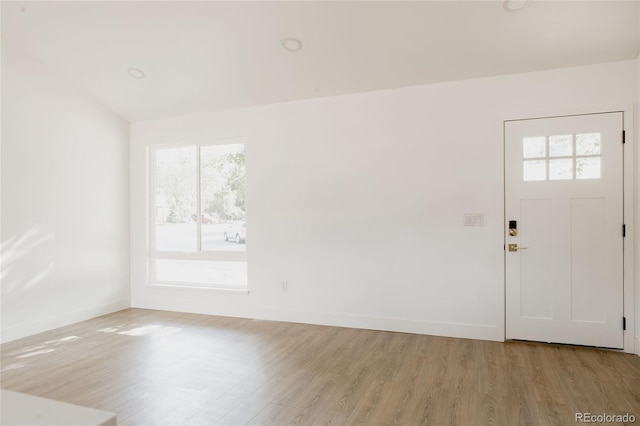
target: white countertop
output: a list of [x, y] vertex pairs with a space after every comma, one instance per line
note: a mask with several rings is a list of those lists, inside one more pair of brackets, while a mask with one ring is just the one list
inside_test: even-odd
[[117, 426], [116, 414], [108, 412], [70, 404], [2, 389], [0, 393], [0, 425], [6, 426]]

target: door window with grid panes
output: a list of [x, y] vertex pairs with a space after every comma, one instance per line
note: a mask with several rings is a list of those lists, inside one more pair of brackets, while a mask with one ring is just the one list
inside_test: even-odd
[[586, 179], [597, 179], [601, 177], [601, 133], [580, 133], [573, 134], [527, 137], [522, 140], [523, 164], [523, 180], [528, 181], [561, 180]]

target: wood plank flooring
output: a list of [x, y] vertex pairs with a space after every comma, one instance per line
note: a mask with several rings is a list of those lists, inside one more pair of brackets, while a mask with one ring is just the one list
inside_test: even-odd
[[114, 412], [122, 425], [339, 425], [575, 425], [575, 413], [612, 414], [632, 413], [640, 425], [640, 357], [602, 350], [526, 343], [502, 343], [364, 330], [130, 309], [1, 345], [0, 383], [2, 388]]

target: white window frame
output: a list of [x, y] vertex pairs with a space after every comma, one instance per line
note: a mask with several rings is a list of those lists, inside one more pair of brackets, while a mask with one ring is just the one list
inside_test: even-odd
[[[148, 222], [147, 279], [147, 285], [160, 287], [191, 288], [209, 290], [218, 292], [248, 294], [248, 281], [245, 287], [231, 286], [219, 283], [210, 285], [206, 284], [185, 283], [170, 281], [157, 280], [156, 261], [164, 259], [173, 260], [189, 260], [239, 262], [245, 262], [248, 266], [247, 257], [248, 246], [243, 252], [233, 251], [203, 251], [201, 229], [202, 224], [200, 219], [201, 211], [201, 177], [200, 148], [210, 146], [241, 144], [245, 146], [245, 157], [247, 152], [247, 137], [242, 137], [196, 142], [187, 142], [157, 145], [149, 147], [148, 164], [149, 175], [148, 206], [147, 218]], [[187, 148], [196, 147], [196, 201], [197, 205], [196, 214], [196, 224], [197, 244], [195, 252], [177, 251], [156, 251], [156, 195], [155, 186], [156, 164], [156, 152], [163, 149], [180, 148]]]

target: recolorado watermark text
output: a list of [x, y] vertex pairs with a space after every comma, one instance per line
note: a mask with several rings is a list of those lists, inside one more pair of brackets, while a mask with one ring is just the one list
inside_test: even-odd
[[635, 423], [636, 419], [635, 415], [630, 413], [620, 414], [611, 414], [601, 413], [597, 414], [593, 413], [588, 413], [575, 413], [575, 422], [578, 423]]

